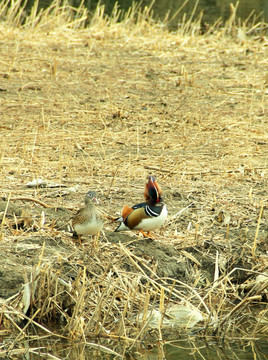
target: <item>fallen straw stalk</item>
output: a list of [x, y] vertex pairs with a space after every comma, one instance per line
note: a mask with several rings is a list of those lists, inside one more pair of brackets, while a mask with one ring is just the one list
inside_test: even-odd
[[[124, 252], [143, 275], [153, 286], [157, 291], [157, 292], [161, 293], [161, 289], [163, 286], [163, 288], [168, 295], [169, 293], [172, 288], [173, 293], [172, 295], [180, 299], [180, 300], [184, 300], [185, 298], [181, 296], [179, 292], [172, 286], [171, 289], [168, 288], [168, 284], [164, 282], [165, 286], [164, 286], [156, 281], [162, 281], [162, 279], [158, 277], [156, 273], [152, 273], [156, 279], [157, 280], [153, 279], [146, 275], [142, 268], [139, 266], [136, 260], [142, 260], [138, 258], [133, 254], [132, 254], [120, 243], [119, 245]], [[200, 301], [200, 302], [204, 307], [207, 313], [210, 314], [210, 311], [205, 303], [198, 293], [197, 291], [187, 284], [175, 279], [167, 278], [165, 279], [172, 280], [176, 283], [184, 286], [190, 290]], [[147, 264], [143, 264], [147, 269], [151, 271], [146, 265]]]

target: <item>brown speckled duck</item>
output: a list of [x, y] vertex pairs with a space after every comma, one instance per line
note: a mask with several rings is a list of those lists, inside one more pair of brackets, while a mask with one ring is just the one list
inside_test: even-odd
[[93, 236], [93, 241], [95, 236], [99, 234], [103, 227], [104, 222], [103, 221], [103, 216], [101, 212], [96, 208], [95, 203], [99, 203], [98, 202], [95, 191], [89, 191], [85, 197], [85, 207], [81, 208], [75, 215], [72, 220], [72, 226], [75, 232], [78, 236], [81, 245], [81, 235], [89, 235]]

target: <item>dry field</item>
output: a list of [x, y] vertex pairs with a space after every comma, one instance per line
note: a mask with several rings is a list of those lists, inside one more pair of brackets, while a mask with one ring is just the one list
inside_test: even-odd
[[[199, 22], [186, 23], [172, 34], [162, 25], [151, 20], [149, 10], [142, 13], [135, 8], [118, 24], [116, 12], [110, 19], [103, 15], [103, 8], [99, 7], [89, 25], [85, 29], [86, 11], [82, 8], [77, 12], [66, 6], [61, 7], [55, 2], [51, 9], [39, 15], [33, 12], [22, 27], [19, 8], [8, 9], [2, 4], [0, 10], [0, 71], [1, 193], [0, 214], [1, 238], [0, 279], [1, 331], [11, 337], [9, 350], [15, 351], [20, 341], [27, 336], [27, 328], [33, 323], [51, 336], [50, 323], [60, 322], [62, 337], [87, 339], [96, 335], [126, 340], [130, 347], [147, 336], [146, 313], [159, 308], [163, 322], [165, 310], [172, 304], [189, 304], [202, 313], [204, 319], [198, 329], [198, 336], [242, 337], [247, 338], [267, 336], [267, 263], [268, 224], [267, 219], [268, 189], [268, 39], [262, 31], [263, 24], [237, 26], [234, 12], [225, 26], [216, 25], [203, 34], [199, 34]], [[116, 225], [108, 220], [97, 247], [93, 248], [91, 240], [85, 237], [81, 248], [73, 239], [67, 225], [73, 213], [80, 206], [87, 191], [92, 188], [98, 192], [103, 210], [112, 217], [118, 216], [124, 204], [132, 205], [143, 200], [144, 185], [148, 174], [155, 175], [162, 188], [169, 215], [167, 223], [154, 234], [154, 239], [144, 239], [135, 233], [113, 233]], [[20, 226], [22, 209], [30, 206], [30, 220], [24, 227]], [[43, 179], [45, 185], [34, 188], [26, 185], [36, 179]], [[154, 337], [161, 339], [166, 329], [159, 326]], [[143, 321], [137, 320], [143, 310]]]

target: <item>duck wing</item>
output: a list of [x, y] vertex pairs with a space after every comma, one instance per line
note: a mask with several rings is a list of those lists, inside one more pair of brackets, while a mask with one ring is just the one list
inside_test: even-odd
[[129, 214], [125, 219], [124, 222], [129, 229], [134, 229], [142, 220], [157, 217], [161, 214], [163, 206], [151, 206], [145, 203], [141, 203], [132, 207], [132, 211]]

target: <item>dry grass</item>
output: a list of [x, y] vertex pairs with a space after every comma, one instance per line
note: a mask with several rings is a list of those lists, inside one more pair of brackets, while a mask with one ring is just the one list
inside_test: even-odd
[[[203, 35], [199, 35], [201, 20], [182, 23], [177, 32], [169, 33], [164, 26], [152, 20], [150, 7], [143, 11], [136, 5], [124, 16], [115, 10], [112, 17], [105, 16], [103, 7], [99, 6], [86, 29], [87, 13], [82, 5], [78, 10], [56, 1], [47, 9], [38, 14], [36, 8], [26, 19], [19, 0], [9, 7], [7, 1], [0, 4], [0, 26], [2, 57], [0, 64], [1, 88], [1, 196], [7, 200], [2, 212], [1, 231], [1, 251], [15, 268], [19, 257], [24, 279], [24, 289], [11, 297], [1, 301], [1, 323], [4, 329], [16, 331], [8, 349], [13, 352], [18, 343], [28, 335], [27, 328], [32, 324], [42, 328], [47, 336], [55, 335], [87, 342], [90, 337], [100, 336], [112, 339], [124, 339], [130, 348], [148, 337], [146, 313], [152, 315], [152, 309], [159, 309], [163, 317], [168, 305], [188, 302], [204, 314], [204, 322], [198, 330], [200, 336], [232, 337], [238, 334], [246, 339], [267, 335], [267, 310], [263, 307], [267, 299], [267, 164], [268, 154], [267, 87], [267, 40], [264, 24], [243, 24], [238, 29], [234, 6], [229, 20], [223, 28], [217, 23]], [[145, 179], [148, 173], [156, 175], [163, 189], [170, 216], [165, 226], [159, 230], [153, 243], [132, 236], [112, 234], [113, 226], [108, 224], [98, 248], [78, 248], [45, 211], [43, 203], [56, 207], [76, 208], [89, 188], [95, 188], [103, 197], [103, 208], [111, 215], [118, 214], [124, 203], [131, 205], [141, 200]], [[22, 207], [20, 197], [35, 198], [39, 203], [30, 202], [34, 224], [28, 230], [20, 229], [16, 212], [11, 206]], [[170, 260], [184, 273], [172, 277], [164, 264]], [[37, 178], [46, 179], [47, 187], [27, 188], [25, 184]], [[62, 323], [61, 332], [52, 333], [48, 328], [52, 321]], [[165, 329], [159, 327], [154, 336], [158, 339], [165, 337]], [[11, 258], [14, 251], [19, 256]]]

